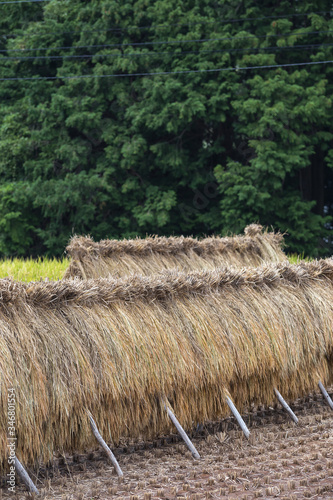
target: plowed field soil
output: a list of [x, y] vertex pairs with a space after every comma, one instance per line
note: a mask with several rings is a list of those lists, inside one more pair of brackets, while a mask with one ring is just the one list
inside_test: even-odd
[[[195, 460], [176, 434], [148, 443], [142, 443], [115, 449], [114, 452], [124, 473], [124, 478], [118, 479], [111, 464], [109, 464], [103, 451], [96, 449], [85, 455], [58, 456], [52, 468], [41, 467], [37, 477], [30, 468], [29, 473], [41, 492], [39, 497], [48, 500], [100, 500], [113, 499], [122, 500], [155, 499], [238, 499], [251, 500], [255, 498], [271, 499], [275, 498], [292, 500], [302, 498], [333, 499], [333, 413], [319, 394], [299, 400], [290, 405], [300, 420], [296, 426], [279, 405], [274, 408], [254, 408], [244, 418], [251, 432], [249, 442], [245, 439], [233, 418], [207, 424], [200, 432], [192, 434], [192, 440], [201, 456], [201, 460]], [[22, 484], [17, 485], [15, 494], [7, 492], [3, 477], [0, 498], [17, 500], [31, 498]]]

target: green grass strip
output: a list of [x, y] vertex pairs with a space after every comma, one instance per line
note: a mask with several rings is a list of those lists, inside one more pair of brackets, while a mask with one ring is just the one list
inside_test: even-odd
[[46, 277], [51, 281], [62, 279], [63, 275], [69, 264], [69, 259], [67, 258], [58, 259], [54, 258], [47, 258], [41, 257], [36, 260], [32, 259], [23, 259], [21, 258], [5, 259], [0, 260], [0, 278], [10, 277], [18, 281], [24, 281], [24, 282], [45, 280]]

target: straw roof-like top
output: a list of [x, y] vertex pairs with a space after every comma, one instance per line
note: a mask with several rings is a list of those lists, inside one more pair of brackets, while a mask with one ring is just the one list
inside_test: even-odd
[[95, 243], [90, 237], [74, 237], [66, 249], [72, 260], [65, 277], [95, 278], [110, 275], [121, 277], [134, 273], [149, 275], [164, 269], [176, 268], [188, 272], [192, 270], [213, 269], [222, 265], [233, 265], [239, 267], [246, 265], [258, 266], [266, 261], [273, 262], [280, 262], [286, 258], [282, 250], [283, 238], [281, 234], [264, 232], [261, 225], [253, 224], [245, 228], [244, 235], [222, 238], [218, 236], [200, 239], [189, 237], [148, 237], [144, 239], [139, 238], [128, 240], [103, 240]]
[[78, 305], [88, 307], [98, 304], [108, 305], [119, 301], [132, 302], [136, 300], [152, 300], [171, 299], [198, 294], [202, 295], [217, 292], [222, 292], [224, 288], [229, 287], [237, 288], [247, 286], [253, 288], [275, 287], [281, 285], [309, 286], [319, 280], [333, 280], [333, 258], [319, 261], [302, 262], [295, 266], [286, 261], [276, 265], [268, 265], [257, 268], [221, 268], [214, 271], [194, 271], [190, 273], [185, 273], [177, 271], [168, 271], [148, 277], [140, 275], [135, 275], [124, 278], [104, 278], [85, 280], [70, 279], [53, 282], [33, 282], [29, 283], [17, 282], [7, 279], [0, 280], [0, 306], [4, 307], [8, 304], [25, 302], [31, 305], [54, 308], [64, 306]]

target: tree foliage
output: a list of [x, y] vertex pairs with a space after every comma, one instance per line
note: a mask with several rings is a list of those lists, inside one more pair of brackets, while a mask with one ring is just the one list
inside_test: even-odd
[[[330, 251], [331, 242], [333, 139], [330, 125], [332, 120], [332, 63], [242, 70], [246, 67], [280, 65], [333, 60], [331, 6], [328, 1], [280, 2], [176, 0], [94, 0], [89, 2], [53, 0], [36, 4], [15, 4], [7, 6], [0, 21], [0, 78], [33, 78], [0, 81], [0, 252], [5, 255], [60, 255], [72, 233], [89, 233], [97, 239], [152, 234], [201, 234], [240, 232], [248, 222], [257, 221], [288, 232], [287, 241], [290, 250], [316, 256]], [[194, 71], [198, 73], [161, 74], [141, 76], [126, 76], [135, 73]], [[82, 76], [87, 78], [49, 80], [36, 77]]]

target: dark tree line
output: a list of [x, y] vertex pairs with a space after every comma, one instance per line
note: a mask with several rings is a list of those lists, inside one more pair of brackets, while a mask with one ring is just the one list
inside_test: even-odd
[[[332, 240], [331, 226], [333, 207], [332, 63], [295, 65], [333, 60], [333, 27], [330, 2], [255, 1], [167, 0], [108, 1], [104, 0], [62, 2], [51, 0], [35, 4], [28, 3], [0, 6], [0, 78], [33, 78], [24, 80], [1, 80], [0, 88], [0, 253], [4, 255], [60, 255], [72, 233], [89, 233], [97, 239], [152, 234], [203, 234], [239, 232], [249, 223], [256, 221], [287, 233], [288, 250], [315, 256], [331, 253]], [[104, 77], [100, 76], [174, 72], [166, 75]], [[96, 76], [72, 79], [40, 79], [36, 77]], [[240, 69], [248, 66], [294, 65], [274, 68]]]

